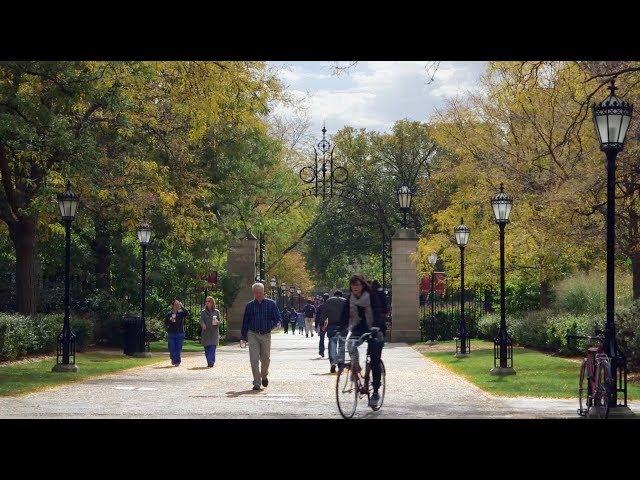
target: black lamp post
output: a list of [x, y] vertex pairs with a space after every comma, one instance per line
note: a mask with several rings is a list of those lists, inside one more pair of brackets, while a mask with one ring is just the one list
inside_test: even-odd
[[398, 200], [401, 212], [403, 213], [403, 218], [402, 227], [407, 229], [407, 213], [409, 212], [412, 198], [412, 193], [408, 186], [401, 186], [397, 192]]
[[277, 282], [275, 278], [272, 278], [270, 282], [271, 290], [271, 296], [274, 301], [276, 301], [277, 300], [276, 295], [276, 290]]
[[150, 356], [148, 338], [146, 326], [145, 310], [146, 294], [146, 251], [149, 244], [150, 244], [152, 232], [151, 225], [147, 222], [143, 222], [138, 226], [137, 233], [138, 239], [142, 249], [142, 268], [141, 291], [141, 330], [138, 335], [137, 347], [135, 356]]
[[509, 221], [509, 217], [512, 207], [513, 199], [504, 192], [503, 184], [501, 183], [499, 192], [491, 200], [496, 223], [498, 224], [500, 233], [500, 323], [498, 335], [494, 341], [494, 368], [490, 370], [490, 373], [496, 375], [508, 375], [516, 373], [513, 367], [513, 359], [512, 340], [507, 332], [505, 310], [505, 273], [504, 244], [505, 226]]
[[435, 280], [435, 267], [438, 260], [438, 255], [435, 253], [431, 253], [428, 257], [428, 263], [432, 266], [430, 288], [430, 329], [429, 336], [430, 340], [428, 343], [433, 345], [433, 344], [437, 343], [436, 339], [435, 316], [435, 290], [434, 286]]
[[[615, 84], [613, 79], [609, 88], [610, 94], [602, 103], [592, 105], [593, 117], [600, 142], [600, 149], [606, 154], [607, 186], [606, 281], [606, 319], [604, 335], [604, 345], [605, 353], [609, 356], [611, 365], [611, 375], [616, 384], [609, 403], [612, 407], [621, 406], [627, 406], [627, 376], [626, 357], [617, 344], [615, 333], [614, 279], [615, 231], [615, 183], [616, 155], [623, 149], [624, 143], [633, 112], [633, 105], [618, 98], [615, 94]], [[624, 403], [619, 406], [617, 400], [618, 392], [622, 392], [624, 397]]]
[[57, 199], [62, 217], [65, 223], [65, 276], [64, 319], [63, 328], [57, 339], [57, 349], [56, 364], [51, 370], [55, 372], [78, 372], [78, 367], [75, 363], [75, 335], [72, 331], [70, 325], [70, 310], [69, 306], [70, 284], [70, 238], [71, 224], [75, 216], [79, 202], [79, 196], [73, 192], [69, 181], [68, 180], [65, 192], [58, 195]]
[[299, 288], [296, 289], [298, 298], [297, 296], [298, 309], [300, 309], [301, 305], [301, 289]]
[[280, 286], [280, 295], [281, 309], [284, 309], [285, 307], [285, 298], [287, 290], [287, 286], [285, 282], [282, 282]]
[[463, 219], [461, 217], [461, 224], [455, 228], [455, 234], [456, 242], [460, 249], [461, 272], [460, 305], [460, 322], [458, 335], [458, 339], [456, 343], [456, 357], [466, 357], [470, 352], [470, 340], [465, 322], [465, 296], [464, 273], [464, 250], [468, 242], [470, 230], [464, 223]]

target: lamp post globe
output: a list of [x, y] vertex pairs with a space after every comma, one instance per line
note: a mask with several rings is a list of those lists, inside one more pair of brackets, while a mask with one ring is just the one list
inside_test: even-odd
[[470, 233], [470, 229], [464, 225], [464, 221], [461, 217], [461, 223], [454, 229], [457, 246], [460, 248], [460, 263], [461, 261], [460, 278], [461, 283], [460, 292], [460, 322], [458, 336], [456, 343], [456, 357], [466, 357], [470, 352], [470, 340], [465, 322], [465, 295], [464, 272], [464, 250], [468, 243]]
[[501, 183], [499, 192], [491, 198], [491, 202], [494, 214], [495, 220], [499, 227], [500, 237], [500, 323], [498, 335], [494, 340], [494, 367], [489, 372], [494, 375], [508, 375], [515, 374], [513, 367], [513, 355], [512, 340], [507, 331], [505, 305], [505, 262], [504, 247], [505, 227], [509, 220], [510, 214], [512, 209], [513, 201], [512, 197], [505, 193], [503, 183]]
[[144, 221], [137, 226], [137, 236], [142, 249], [142, 269], [141, 292], [141, 321], [142, 327], [138, 334], [136, 341], [136, 349], [132, 356], [141, 357], [152, 356], [149, 351], [148, 334], [146, 327], [146, 260], [146, 250], [151, 241], [152, 233], [151, 225], [148, 222]]
[[[619, 411], [627, 408], [627, 372], [626, 357], [616, 342], [615, 323], [615, 220], [616, 156], [623, 148], [627, 133], [633, 113], [633, 105], [619, 98], [615, 93], [617, 88], [613, 79], [609, 85], [610, 95], [601, 102], [592, 106], [593, 120], [600, 143], [600, 149], [606, 154], [607, 186], [606, 247], [606, 317], [603, 348], [610, 361], [610, 373], [612, 385], [609, 400], [609, 405]], [[618, 404], [618, 391], [622, 394], [623, 403]]]
[[71, 329], [70, 324], [70, 310], [69, 306], [70, 282], [70, 242], [71, 224], [75, 217], [79, 202], [79, 197], [71, 188], [71, 184], [67, 180], [66, 190], [62, 193], [57, 195], [57, 200], [62, 218], [65, 223], [65, 279], [64, 312], [63, 328], [58, 336], [56, 348], [56, 365], [53, 366], [52, 371], [57, 372], [77, 372], [78, 368], [75, 362], [75, 335]]
[[403, 214], [403, 228], [407, 228], [407, 214], [410, 209], [412, 197], [412, 193], [408, 186], [401, 186], [397, 192], [397, 196], [400, 209]]

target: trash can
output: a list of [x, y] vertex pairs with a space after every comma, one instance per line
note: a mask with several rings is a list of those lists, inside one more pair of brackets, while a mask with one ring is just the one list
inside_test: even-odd
[[[142, 324], [142, 317], [140, 316], [125, 315], [122, 319], [123, 329], [123, 353], [130, 356], [135, 354], [144, 352], [144, 341], [141, 342]], [[143, 346], [141, 349], [141, 343]]]

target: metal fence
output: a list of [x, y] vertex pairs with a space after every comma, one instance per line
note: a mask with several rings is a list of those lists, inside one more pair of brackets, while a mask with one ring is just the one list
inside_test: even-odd
[[[430, 339], [432, 324], [435, 340], [450, 340], [457, 337], [460, 319], [461, 294], [459, 290], [447, 289], [444, 294], [433, 293], [433, 324], [431, 317], [431, 308], [432, 298], [430, 293], [421, 294], [419, 319], [422, 341]], [[464, 295], [465, 317], [465, 323], [470, 334], [475, 336], [477, 320], [486, 313], [493, 312], [491, 291], [480, 292], [472, 290], [466, 290]]]

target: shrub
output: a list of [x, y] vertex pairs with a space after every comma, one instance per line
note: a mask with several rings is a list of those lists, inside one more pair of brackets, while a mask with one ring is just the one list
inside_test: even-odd
[[163, 319], [155, 317], [147, 318], [146, 321], [147, 329], [150, 341], [157, 341], [166, 339], [166, 330]]
[[35, 336], [31, 330], [30, 326], [29, 317], [20, 315], [14, 315], [0, 314], [0, 360], [14, 360], [25, 355], [28, 350], [28, 346], [32, 343]]
[[[606, 301], [605, 278], [602, 272], [593, 271], [588, 273], [579, 273], [565, 279], [555, 286], [556, 298], [554, 305], [555, 309], [568, 312], [595, 314], [604, 313]], [[631, 275], [627, 272], [616, 272], [616, 306], [620, 308], [628, 306], [632, 303]]]
[[486, 314], [479, 318], [477, 324], [477, 333], [478, 337], [483, 339], [492, 341], [497, 336], [500, 320], [500, 315], [497, 313], [489, 313], [491, 314]]
[[616, 324], [617, 330], [616, 335], [619, 345], [627, 357], [628, 363], [628, 367], [632, 369], [640, 369], [640, 301], [636, 301], [627, 307], [619, 309], [617, 313]]
[[70, 323], [72, 331], [76, 335], [75, 344], [76, 351], [84, 351], [89, 345], [93, 343], [94, 337], [94, 323], [86, 317], [72, 317]]
[[[49, 353], [55, 351], [58, 336], [62, 329], [63, 323], [63, 316], [59, 314], [37, 315], [32, 317], [15, 314], [9, 315], [0, 313], [0, 360], [15, 360], [28, 354], [41, 353]], [[93, 340], [93, 324], [89, 319], [82, 317], [77, 318], [71, 317], [71, 327], [76, 336], [76, 351], [83, 351]]]

